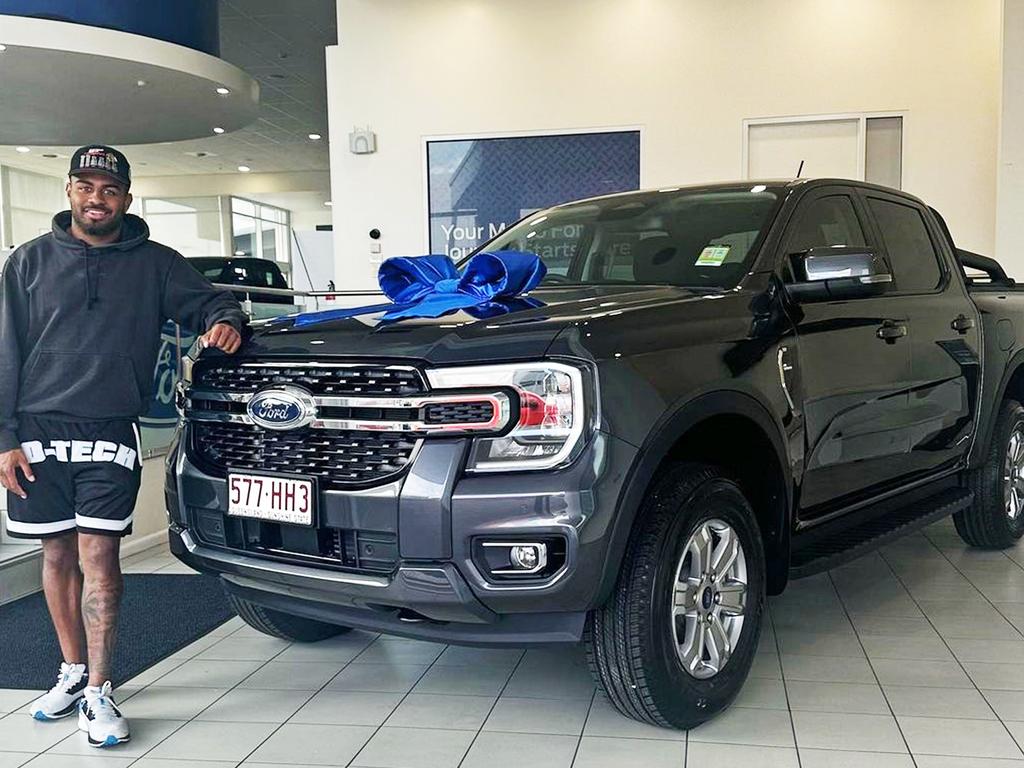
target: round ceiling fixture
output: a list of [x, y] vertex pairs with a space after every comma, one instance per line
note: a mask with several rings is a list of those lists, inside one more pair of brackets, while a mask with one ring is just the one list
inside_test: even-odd
[[239, 172], [246, 173], [250, 172], [251, 170], [250, 166], [244, 165], [239, 165], [237, 168]]
[[220, 86], [215, 89], [217, 94], [224, 95], [228, 95], [232, 92], [227, 87]]
[[[103, 140], [112, 146], [180, 141], [210, 136], [213, 124], [234, 132], [257, 119], [259, 112], [259, 83], [244, 71], [222, 59], [178, 45], [125, 32], [58, 21], [0, 14], [3, 43], [7, 47], [0, 84], [0, 146], [28, 145], [33, 147], [78, 146], [95, 140], [95, 127], [87, 121], [67, 119], [70, 114], [117, 114], [118, 118], [103, 126]], [[217, 94], [216, 88], [227, 88], [230, 98]]]
[[28, 153], [31, 151], [29, 147], [25, 146], [19, 146], [17, 147], [16, 148], [16, 152], [24, 154], [24, 153]]
[[212, 129], [214, 133], [219, 135], [225, 133], [225, 129], [224, 128], [219, 126], [216, 126]]
[[310, 133], [309, 135], [308, 133], [308, 138], [312, 141], [317, 141], [321, 139], [322, 138], [321, 134], [317, 133]]

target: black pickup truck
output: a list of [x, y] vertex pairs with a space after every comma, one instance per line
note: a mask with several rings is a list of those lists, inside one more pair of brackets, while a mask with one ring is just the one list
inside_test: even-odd
[[889, 189], [841, 179], [721, 184], [629, 193], [565, 204], [530, 215], [482, 247], [487, 251], [532, 251], [549, 270], [528, 306], [387, 322], [379, 310], [304, 325], [296, 317], [258, 325], [236, 357], [209, 350], [189, 359], [180, 392], [181, 426], [168, 458], [166, 493], [172, 552], [198, 570], [219, 574], [240, 616], [263, 632], [295, 640], [314, 641], [353, 627], [462, 644], [584, 643], [595, 679], [622, 713], [660, 726], [691, 727], [725, 708], [740, 690], [753, 661], [767, 600], [794, 578], [820, 572], [949, 514], [970, 545], [997, 548], [1012, 545], [1024, 531], [1024, 351], [1016, 337], [1024, 302], [996, 262], [957, 249], [941, 217], [917, 198]]

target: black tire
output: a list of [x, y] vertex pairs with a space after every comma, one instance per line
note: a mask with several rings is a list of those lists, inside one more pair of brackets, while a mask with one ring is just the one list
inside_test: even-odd
[[969, 472], [967, 476], [968, 487], [974, 492], [974, 499], [970, 508], [954, 514], [954, 524], [959, 535], [968, 544], [975, 547], [991, 549], [1002, 549], [1014, 545], [1024, 533], [1024, 513], [1018, 511], [1015, 518], [1008, 515], [1004, 475], [1010, 439], [1015, 431], [1024, 432], [1024, 408], [1016, 400], [1006, 400], [1000, 405], [985, 462], [982, 466]]
[[228, 592], [225, 592], [230, 604], [242, 619], [250, 626], [270, 636], [296, 642], [316, 642], [350, 631], [349, 627], [330, 624], [289, 614], [262, 606]]
[[[725, 709], [735, 698], [746, 679], [758, 645], [765, 600], [765, 566], [763, 545], [755, 516], [739, 487], [715, 467], [682, 462], [665, 472], [645, 498], [623, 560], [618, 582], [608, 603], [590, 614], [583, 638], [592, 675], [614, 706], [625, 715], [654, 725], [684, 729], [695, 727]], [[690, 536], [705, 522], [716, 519], [723, 521], [735, 530], [746, 556], [748, 592], [742, 628], [731, 657], [713, 677], [701, 680], [687, 672], [677, 654], [670, 613], [676, 569]]]

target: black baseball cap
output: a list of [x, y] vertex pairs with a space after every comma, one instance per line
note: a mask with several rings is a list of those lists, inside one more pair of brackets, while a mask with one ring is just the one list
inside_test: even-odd
[[69, 172], [69, 176], [75, 176], [82, 173], [99, 173], [109, 176], [128, 188], [131, 184], [131, 176], [130, 165], [124, 154], [114, 148], [103, 145], [87, 145], [78, 149], [72, 154]]

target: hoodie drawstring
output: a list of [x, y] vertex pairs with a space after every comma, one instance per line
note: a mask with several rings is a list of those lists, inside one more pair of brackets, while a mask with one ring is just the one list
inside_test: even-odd
[[86, 297], [86, 306], [87, 310], [91, 310], [93, 305], [97, 299], [96, 292], [93, 285], [91, 263], [91, 257], [89, 256], [88, 249], [83, 249], [82, 251], [85, 267]]

